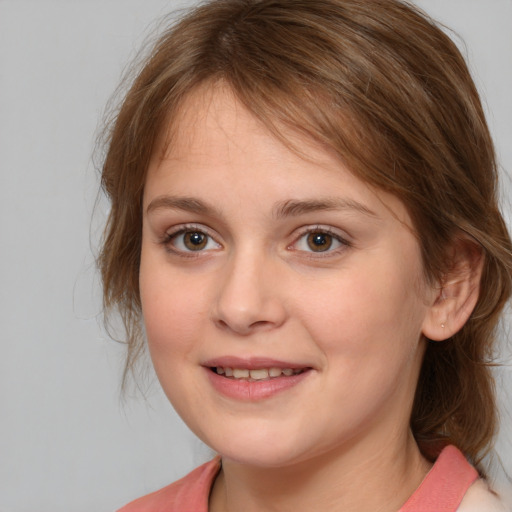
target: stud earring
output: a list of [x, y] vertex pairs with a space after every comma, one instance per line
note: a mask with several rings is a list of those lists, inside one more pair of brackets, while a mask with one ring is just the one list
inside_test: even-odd
[[443, 323], [441, 323], [441, 328], [445, 329], [443, 328], [445, 328], [445, 324]]

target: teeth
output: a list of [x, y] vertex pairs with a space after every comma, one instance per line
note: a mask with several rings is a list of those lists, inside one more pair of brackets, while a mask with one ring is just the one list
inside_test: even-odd
[[283, 375], [288, 377], [302, 373], [303, 369], [279, 368], [274, 367], [267, 369], [241, 369], [225, 367], [216, 367], [215, 370], [217, 374], [238, 379], [262, 380], [279, 377]]
[[265, 379], [269, 377], [269, 373], [268, 370], [264, 369], [260, 369], [256, 370], [250, 370], [250, 377], [255, 380], [260, 380]]
[[240, 378], [248, 378], [250, 374], [250, 371], [247, 369], [233, 369], [233, 376], [235, 379]]

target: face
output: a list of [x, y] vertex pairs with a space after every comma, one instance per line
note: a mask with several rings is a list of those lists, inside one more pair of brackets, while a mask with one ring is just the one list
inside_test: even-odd
[[354, 176], [333, 155], [289, 132], [289, 139], [309, 156], [306, 160], [274, 138], [225, 88], [194, 92], [182, 110], [170, 145], [164, 142], [151, 161], [145, 185], [140, 290], [150, 354], [163, 389], [182, 418], [203, 441], [227, 458], [247, 464], [276, 467], [327, 456], [358, 446], [387, 443], [408, 431], [409, 416], [423, 353], [422, 331], [434, 293], [424, 282], [419, 248], [406, 210], [396, 198], [374, 190]]

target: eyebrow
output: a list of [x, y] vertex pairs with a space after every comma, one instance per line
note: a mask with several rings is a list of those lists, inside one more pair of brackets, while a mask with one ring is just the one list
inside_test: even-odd
[[[277, 203], [273, 209], [273, 216], [277, 219], [303, 215], [309, 213], [319, 211], [350, 210], [354, 210], [371, 217], [378, 217], [375, 213], [363, 204], [353, 200], [338, 198], [325, 198], [319, 200], [315, 199], [309, 200], [288, 200]], [[163, 195], [158, 197], [151, 201], [146, 210], [146, 214], [159, 209], [168, 209], [181, 210], [208, 216], [223, 217], [221, 211], [201, 200], [192, 197]]]
[[146, 210], [146, 214], [155, 210], [162, 209], [171, 209], [187, 211], [193, 213], [197, 213], [208, 216], [222, 216], [220, 211], [219, 211], [214, 207], [198, 199], [190, 197], [167, 196], [160, 196], [151, 201]]
[[281, 218], [300, 215], [318, 211], [351, 210], [359, 212], [372, 217], [378, 217], [375, 213], [363, 204], [353, 200], [338, 198], [327, 198], [319, 200], [290, 200], [279, 203], [275, 208], [275, 218]]

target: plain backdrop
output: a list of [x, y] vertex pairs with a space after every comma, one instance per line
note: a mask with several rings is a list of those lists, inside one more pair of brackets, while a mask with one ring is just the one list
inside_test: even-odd
[[[108, 339], [101, 327], [99, 282], [92, 254], [104, 220], [105, 204], [101, 202], [93, 215], [99, 180], [92, 159], [94, 144], [106, 103], [118, 83], [123, 70], [159, 18], [170, 11], [194, 3], [174, 0], [0, 0], [0, 218], [1, 222], [0, 289], [1, 350], [0, 365], [0, 512], [110, 512], [132, 499], [171, 482], [208, 457], [208, 450], [188, 432], [155, 385], [146, 391], [146, 399], [135, 393], [122, 402], [118, 392], [125, 347]], [[509, 199], [512, 163], [512, 0], [421, 0], [420, 5], [457, 32], [456, 40], [467, 56], [484, 100], [503, 170], [503, 201], [507, 219], [512, 218]], [[510, 475], [512, 471], [511, 395], [502, 391], [512, 383], [510, 366], [497, 370], [504, 421], [496, 448]], [[501, 356], [510, 363], [510, 343]]]

